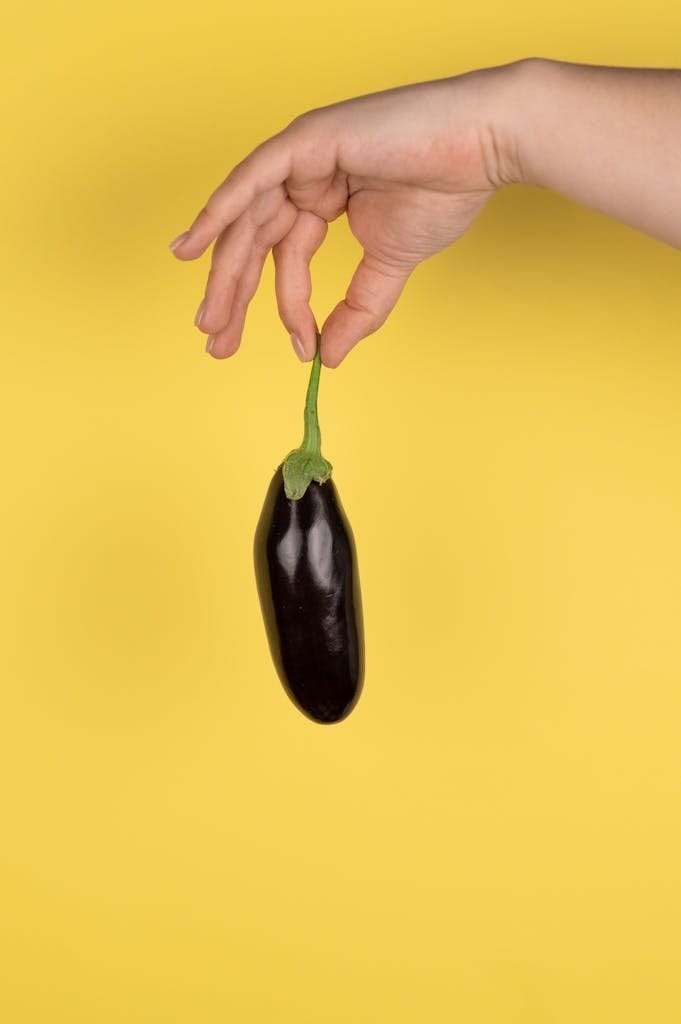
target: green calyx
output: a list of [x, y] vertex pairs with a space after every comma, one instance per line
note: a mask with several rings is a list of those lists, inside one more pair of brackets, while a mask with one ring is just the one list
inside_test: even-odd
[[317, 348], [310, 375], [306, 398], [304, 414], [304, 437], [300, 447], [290, 452], [283, 464], [284, 489], [287, 497], [294, 500], [302, 498], [311, 482], [323, 483], [331, 476], [332, 466], [321, 454], [321, 435], [319, 427], [317, 411], [317, 400], [321, 367], [320, 337], [317, 333]]

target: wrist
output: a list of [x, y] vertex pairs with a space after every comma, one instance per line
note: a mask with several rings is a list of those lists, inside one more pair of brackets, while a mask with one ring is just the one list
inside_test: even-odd
[[487, 160], [490, 177], [497, 186], [512, 184], [540, 185], [535, 152], [537, 108], [548, 86], [547, 81], [556, 62], [540, 58], [527, 58], [500, 67], [490, 69], [491, 111], [489, 126], [491, 158]]

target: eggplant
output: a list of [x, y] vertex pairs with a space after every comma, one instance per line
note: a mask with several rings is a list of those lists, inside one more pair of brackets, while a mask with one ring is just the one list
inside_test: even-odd
[[318, 337], [317, 350], [310, 377], [305, 408], [305, 433], [302, 445], [291, 453], [276, 471], [268, 489], [255, 534], [254, 547], [255, 577], [269, 646], [275, 668], [288, 695], [303, 713], [317, 723], [330, 724], [345, 718], [354, 707], [362, 690], [364, 673], [364, 641], [361, 597], [354, 537], [331, 476], [332, 466], [321, 456], [321, 439], [317, 417], [317, 397], [321, 362]]

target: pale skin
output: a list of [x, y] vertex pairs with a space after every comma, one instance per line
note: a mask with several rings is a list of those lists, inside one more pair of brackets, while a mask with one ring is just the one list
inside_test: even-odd
[[317, 324], [309, 305], [311, 290], [310, 261], [324, 239], [330, 222], [344, 214], [364, 253], [344, 295], [321, 326], [323, 363], [336, 368], [354, 345], [384, 324], [415, 266], [460, 238], [496, 191], [515, 182], [544, 187], [619, 220], [673, 247], [681, 248], [681, 70], [611, 68], [533, 59], [446, 79], [410, 85], [341, 102], [302, 115], [247, 156], [212, 194], [188, 230], [170, 245], [181, 260], [197, 259], [215, 241], [205, 295], [194, 323], [208, 336], [206, 349], [217, 359], [233, 355], [241, 342], [248, 305], [256, 291], [266, 256], [272, 250], [279, 315], [300, 358], [311, 359], [315, 352]]

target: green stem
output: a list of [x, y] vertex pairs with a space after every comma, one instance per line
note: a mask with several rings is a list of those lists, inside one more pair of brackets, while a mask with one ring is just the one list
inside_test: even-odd
[[318, 419], [317, 402], [321, 368], [321, 362], [319, 336], [317, 336], [317, 347], [309, 378], [304, 411], [304, 436], [301, 448], [311, 454], [321, 455], [321, 434]]
[[317, 410], [317, 400], [321, 368], [320, 337], [317, 333], [317, 346], [308, 384], [304, 413], [304, 435], [302, 445], [288, 455], [283, 465], [284, 484], [286, 496], [290, 499], [296, 500], [302, 497], [313, 480], [322, 483], [330, 477], [333, 466], [321, 455], [321, 434], [319, 426]]

